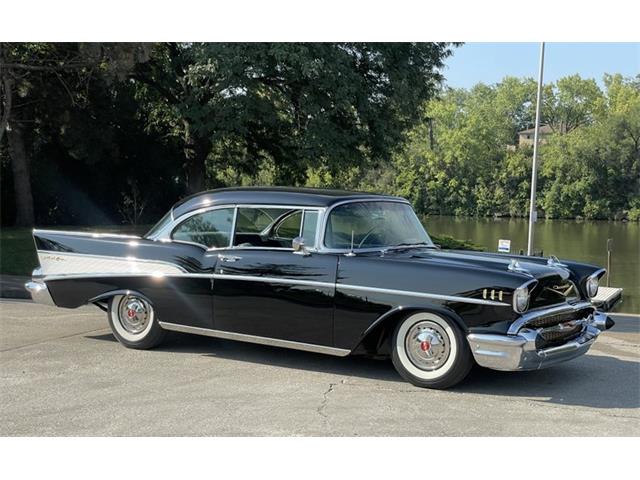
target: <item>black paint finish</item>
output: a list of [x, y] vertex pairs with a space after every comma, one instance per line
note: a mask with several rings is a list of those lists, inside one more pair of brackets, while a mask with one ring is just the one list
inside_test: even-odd
[[[241, 333], [330, 346], [332, 345], [333, 309], [337, 263], [337, 255], [328, 254], [303, 256], [286, 250], [232, 250], [220, 252], [221, 258], [217, 263], [213, 290], [214, 302], [214, 323], [216, 329]], [[267, 283], [248, 280], [226, 279], [224, 275], [239, 275], [251, 277], [270, 277], [276, 279], [309, 281], [327, 283], [331, 286], [313, 285], [293, 285], [276, 281]], [[232, 262], [223, 261], [226, 255], [236, 259]]]
[[[549, 283], [572, 280], [579, 288], [584, 299], [583, 282], [598, 267], [566, 261], [567, 268], [546, 265], [546, 259], [474, 252], [443, 251], [431, 248], [416, 248], [385, 252], [360, 253], [353, 257], [340, 253], [314, 252], [306, 256], [283, 250], [238, 248], [210, 250], [188, 243], [102, 235], [95, 236], [65, 232], [35, 231], [34, 236], [38, 250], [52, 252], [159, 261], [179, 267], [181, 273], [162, 276], [146, 275], [88, 275], [84, 278], [47, 279], [47, 284], [57, 306], [74, 308], [115, 291], [128, 290], [142, 294], [152, 303], [160, 321], [353, 350], [361, 345], [366, 336], [382, 329], [397, 316], [416, 309], [437, 311], [457, 322], [463, 331], [504, 333], [517, 316], [511, 306], [513, 290], [533, 278]], [[232, 189], [202, 193], [185, 200], [173, 209], [177, 216], [207, 204], [269, 204], [329, 207], [340, 201], [365, 198], [381, 200], [391, 198], [366, 194], [324, 191], [277, 189], [251, 190]], [[469, 303], [465, 299], [483, 300], [490, 290], [502, 293], [503, 306]], [[457, 297], [461, 299], [427, 298], [403, 294], [402, 291]], [[509, 271], [507, 267], [514, 257], [529, 274]], [[393, 290], [398, 292], [367, 292], [366, 287]], [[319, 282], [323, 284], [290, 284], [286, 280]], [[267, 282], [233, 276], [276, 279]], [[366, 290], [345, 288], [356, 285]]]

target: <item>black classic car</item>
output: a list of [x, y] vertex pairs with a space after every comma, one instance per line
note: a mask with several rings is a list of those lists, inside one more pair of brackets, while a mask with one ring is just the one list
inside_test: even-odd
[[26, 286], [35, 301], [66, 308], [94, 304], [106, 311], [114, 336], [126, 347], [144, 349], [157, 346], [169, 330], [343, 356], [356, 354], [390, 358], [401, 376], [418, 387], [445, 388], [462, 381], [474, 363], [496, 370], [528, 370], [546, 367], [585, 354], [602, 331], [612, 327], [613, 321], [591, 303], [605, 270], [594, 266], [551, 258], [443, 250], [433, 243], [408, 202], [404, 198], [343, 191], [275, 188], [237, 188], [206, 191], [180, 201], [144, 237], [45, 230], [33, 230], [40, 266]]

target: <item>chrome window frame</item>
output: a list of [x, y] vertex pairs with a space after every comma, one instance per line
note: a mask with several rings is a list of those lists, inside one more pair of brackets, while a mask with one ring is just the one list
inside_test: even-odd
[[[338, 202], [330, 206], [324, 213], [324, 218], [320, 235], [320, 244], [319, 252], [330, 253], [343, 254], [351, 252], [351, 248], [343, 249], [327, 247], [325, 243], [326, 230], [331, 212], [336, 208], [343, 205], [351, 203], [399, 203], [408, 205], [413, 210], [411, 203], [408, 200], [400, 198], [386, 198], [382, 199], [370, 198], [364, 199], [350, 199]], [[353, 251], [362, 253], [373, 252], [378, 252], [384, 249], [386, 247], [369, 247], [365, 248], [354, 248]], [[430, 240], [430, 235], [425, 231]]]
[[[235, 234], [238, 212], [239, 208], [248, 208], [265, 209], [269, 208], [287, 210], [302, 210], [303, 214], [301, 221], [301, 229], [303, 224], [304, 212], [308, 210], [317, 212], [318, 216], [316, 230], [316, 236], [314, 239], [313, 246], [308, 246], [309, 251], [318, 252], [321, 250], [316, 247], [319, 245], [321, 222], [327, 209], [326, 207], [305, 206], [297, 205], [267, 204], [239, 204], [228, 204], [204, 207], [188, 212], [177, 218], [172, 215], [173, 221], [162, 230], [152, 237], [144, 237], [150, 240], [164, 242], [181, 243], [201, 247], [207, 252], [215, 252], [223, 250], [268, 250], [293, 251], [294, 248], [249, 246], [245, 247], [233, 246], [233, 241]], [[178, 227], [183, 222], [196, 215], [219, 209], [234, 209], [231, 234], [228, 246], [220, 247], [208, 247], [200, 243], [173, 239], [171, 235], [174, 229]]]
[[[182, 243], [201, 247], [208, 251], [227, 249], [229, 248], [233, 241], [235, 227], [237, 215], [237, 206], [231, 205], [219, 205], [221, 206], [208, 207], [202, 208], [185, 214], [176, 220], [176, 219], [154, 238], [149, 238], [153, 240], [168, 241], [176, 243]], [[206, 245], [186, 240], [173, 239], [172, 235], [175, 229], [179, 227], [183, 223], [190, 218], [196, 215], [206, 213], [210, 211], [220, 210], [222, 209], [232, 209], [233, 213], [229, 244], [225, 247], [209, 247]]]

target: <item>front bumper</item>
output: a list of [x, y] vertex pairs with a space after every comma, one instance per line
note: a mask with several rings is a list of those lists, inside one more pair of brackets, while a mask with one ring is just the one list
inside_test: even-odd
[[467, 338], [472, 352], [477, 363], [481, 366], [497, 370], [509, 371], [541, 369], [575, 358], [586, 353], [593, 344], [601, 332], [612, 327], [614, 323], [605, 313], [594, 311], [585, 318], [573, 321], [573, 325], [581, 325], [581, 330], [579, 335], [562, 344], [544, 348], [539, 347], [541, 334], [544, 329], [531, 329], [524, 326], [516, 333], [504, 335], [490, 334], [469, 334]]
[[32, 280], [34, 281], [27, 282], [25, 285], [26, 290], [31, 294], [33, 301], [37, 303], [52, 306], [56, 306], [53, 300], [46, 284], [44, 281]]

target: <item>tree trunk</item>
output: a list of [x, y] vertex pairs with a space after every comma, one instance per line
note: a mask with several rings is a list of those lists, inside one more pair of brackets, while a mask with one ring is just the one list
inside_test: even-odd
[[185, 121], [184, 152], [186, 164], [187, 190], [189, 194], [197, 193], [203, 191], [205, 187], [206, 165], [206, 161], [210, 148], [210, 142], [205, 139], [195, 138], [192, 131], [189, 123]]
[[16, 226], [21, 226], [30, 227], [34, 225], [34, 214], [29, 161], [25, 148], [22, 127], [19, 123], [13, 122], [9, 122], [9, 128], [6, 133], [7, 137], [12, 169], [16, 208]]

